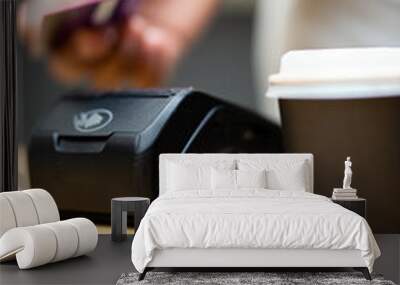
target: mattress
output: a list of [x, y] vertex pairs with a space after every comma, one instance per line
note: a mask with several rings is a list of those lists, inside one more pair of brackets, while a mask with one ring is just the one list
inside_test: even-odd
[[285, 191], [258, 189], [247, 189], [238, 191], [221, 191], [217, 193], [210, 193], [193, 190], [165, 193], [154, 201], [143, 219], [135, 235], [132, 245], [132, 261], [137, 271], [142, 272], [153, 258], [156, 250], [179, 248], [180, 249], [236, 249], [310, 249], [359, 250], [366, 266], [372, 271], [374, 260], [381, 254], [366, 220], [360, 216], [332, 202], [326, 197], [310, 193], [297, 191]]

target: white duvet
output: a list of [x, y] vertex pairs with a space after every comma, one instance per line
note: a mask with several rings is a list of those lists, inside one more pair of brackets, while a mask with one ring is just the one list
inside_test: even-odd
[[338, 249], [359, 249], [367, 267], [372, 271], [374, 260], [380, 255], [380, 251], [373, 236], [370, 228], [364, 218], [332, 202], [326, 197], [305, 192], [249, 189], [232, 192], [220, 192], [217, 197], [213, 194], [194, 191], [184, 191], [168, 193], [156, 199], [151, 205], [140, 225], [135, 235], [132, 246], [132, 261], [136, 269], [141, 273], [152, 258], [155, 249], [176, 248], [243, 248]]

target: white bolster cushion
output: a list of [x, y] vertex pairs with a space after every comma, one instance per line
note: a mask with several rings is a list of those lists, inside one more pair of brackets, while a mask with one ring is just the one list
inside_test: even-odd
[[72, 226], [70, 223], [64, 222], [56, 222], [43, 225], [45, 227], [49, 228], [55, 236], [57, 244], [55, 255], [51, 261], [56, 262], [62, 260], [67, 259], [74, 256], [78, 249], [79, 238], [78, 233]]
[[75, 228], [78, 233], [78, 246], [76, 251], [74, 257], [82, 255], [92, 251], [96, 248], [98, 239], [98, 234], [96, 226], [90, 220], [83, 218], [74, 218], [65, 221], [75, 227]]
[[4, 192], [0, 194], [8, 200], [13, 211], [14, 217], [17, 227], [22, 227], [36, 225], [39, 223], [38, 216], [36, 212], [35, 207], [32, 200], [29, 195], [21, 191], [15, 191], [11, 192]]
[[0, 237], [8, 230], [15, 227], [23, 227], [46, 223], [59, 221], [60, 218], [57, 206], [52, 196], [46, 191], [42, 189], [28, 189], [30, 190], [5, 192], [0, 193]]
[[24, 227], [13, 228], [5, 233], [0, 239], [0, 261], [6, 260], [16, 255], [17, 262], [20, 269], [27, 269], [81, 255], [86, 254], [95, 249], [98, 239], [98, 235], [96, 227], [90, 220], [82, 218], [73, 219], [46, 224]]
[[29, 189], [22, 192], [29, 195], [34, 203], [37, 215], [38, 215], [39, 223], [40, 224], [55, 222], [60, 220], [59, 212], [56, 204], [53, 198], [50, 193], [42, 189]]
[[4, 196], [0, 195], [0, 237], [6, 232], [10, 229], [14, 228], [17, 226], [13, 211], [13, 210], [9, 201]]
[[34, 226], [13, 228], [5, 233], [0, 240], [0, 261], [13, 259], [15, 255], [20, 269], [26, 269], [42, 265], [51, 262], [57, 249], [57, 243], [53, 233], [49, 228], [38, 225]]

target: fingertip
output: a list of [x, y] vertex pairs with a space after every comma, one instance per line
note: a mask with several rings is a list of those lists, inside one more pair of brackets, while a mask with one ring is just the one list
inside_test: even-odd
[[143, 17], [139, 15], [135, 15], [135, 16], [130, 17], [127, 22], [127, 26], [126, 24], [127, 29], [133, 32], [138, 32], [143, 31], [146, 27], [147, 26], [146, 21]]
[[143, 18], [139, 16], [135, 16], [130, 18], [126, 23], [124, 27], [121, 42], [120, 48], [120, 52], [125, 56], [132, 57], [136, 56], [138, 52], [140, 53], [143, 37], [143, 33], [146, 29], [146, 23]]
[[157, 49], [161, 49], [168, 44], [168, 38], [165, 33], [161, 30], [157, 28], [153, 27], [148, 27], [145, 32], [144, 35], [144, 40], [146, 45], [148, 49], [153, 50]]
[[164, 32], [156, 28], [150, 27], [146, 29], [143, 38], [143, 48], [145, 59], [145, 61], [152, 66], [163, 63], [162, 62], [167, 53], [168, 46], [170, 43]]
[[146, 60], [149, 66], [149, 68], [161, 78], [164, 79], [168, 77], [170, 73], [174, 68], [176, 64], [178, 57], [180, 48], [179, 47], [179, 43], [173, 35], [169, 34], [164, 31], [157, 28], [148, 28], [144, 40], [146, 48]]

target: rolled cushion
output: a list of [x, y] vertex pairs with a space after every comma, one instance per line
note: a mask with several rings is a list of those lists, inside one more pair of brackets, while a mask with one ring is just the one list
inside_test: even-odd
[[56, 238], [57, 245], [57, 249], [54, 257], [51, 262], [55, 262], [69, 258], [75, 255], [76, 251], [77, 251], [78, 247], [79, 240], [78, 233], [73, 227], [70, 223], [64, 222], [56, 222], [42, 225], [48, 228], [52, 231]]
[[22, 227], [36, 225], [40, 222], [39, 221], [34, 204], [30, 196], [22, 191], [15, 191], [11, 192], [4, 192], [0, 194], [6, 198], [9, 202], [14, 214], [16, 222], [16, 227]]
[[9, 259], [16, 254], [17, 263], [20, 269], [26, 269], [42, 265], [51, 262], [57, 250], [57, 242], [53, 232], [49, 229], [40, 225], [24, 227], [17, 227], [6, 232], [0, 239], [0, 262], [4, 258]]
[[33, 202], [38, 216], [39, 224], [55, 222], [60, 220], [59, 212], [56, 204], [53, 198], [50, 193], [42, 189], [29, 189], [22, 192], [29, 195]]
[[5, 192], [0, 193], [0, 237], [8, 230], [15, 227], [22, 227], [58, 221], [60, 220], [60, 218], [57, 206], [51, 195], [46, 191], [42, 189], [28, 189], [30, 190]]
[[98, 234], [96, 226], [89, 220], [84, 218], [75, 218], [64, 221], [71, 224], [76, 230], [78, 234], [78, 246], [76, 251], [73, 257], [79, 256], [85, 254], [94, 250], [97, 244], [98, 238]]
[[17, 227], [16, 222], [12, 207], [11, 206], [9, 201], [4, 196], [0, 195], [0, 237], [8, 230]]
[[26, 227], [20, 227], [9, 230], [0, 238], [0, 261], [5, 260], [14, 255], [16, 255], [17, 262], [20, 269], [26, 269], [36, 267], [47, 263], [54, 262], [85, 254], [95, 249], [98, 238], [97, 230], [94, 224], [89, 220], [82, 218], [77, 218], [68, 220], [45, 224]]

